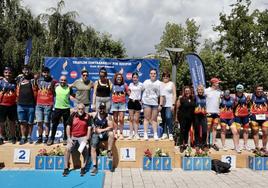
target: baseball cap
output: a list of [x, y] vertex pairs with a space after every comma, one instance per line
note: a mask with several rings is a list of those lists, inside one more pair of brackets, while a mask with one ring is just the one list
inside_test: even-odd
[[6, 66], [5, 68], [4, 66], [4, 71], [10, 71], [11, 73], [12, 69], [12, 68], [8, 66]]
[[241, 92], [245, 91], [244, 90], [244, 86], [242, 84], [238, 84], [236, 87], [236, 91]]
[[220, 83], [221, 81], [221, 80], [215, 77], [211, 78], [210, 82], [213, 83]]

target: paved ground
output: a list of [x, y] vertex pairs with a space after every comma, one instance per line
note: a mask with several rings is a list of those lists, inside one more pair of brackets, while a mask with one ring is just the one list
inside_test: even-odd
[[197, 187], [213, 188], [216, 187], [218, 188], [223, 187], [223, 188], [230, 187], [242, 187], [244, 188], [249, 187], [253, 188], [258, 187], [263, 188], [267, 187], [268, 183], [268, 171], [256, 172], [249, 169], [239, 169], [233, 170], [227, 174], [222, 174], [216, 175], [214, 171], [204, 172], [186, 172], [181, 169], [174, 169], [170, 172], [146, 172], [141, 169], [133, 168], [126, 168], [122, 169], [116, 169], [115, 172], [106, 172], [105, 183], [104, 188], [121, 188], [119, 187], [128, 188], [159, 188], [188, 187], [194, 188]]
[[[257, 172], [246, 168], [238, 168], [234, 170], [227, 174], [221, 174], [217, 175], [214, 171], [205, 172], [186, 172], [181, 169], [174, 169], [169, 172], [152, 172], [144, 171], [140, 168], [119, 168], [112, 172], [106, 172], [104, 188], [121, 188], [119, 187], [127, 188], [156, 188], [161, 187], [165, 188], [186, 187], [196, 187], [215, 188], [236, 187], [264, 188], [268, 187], [268, 171]], [[233, 148], [232, 140], [227, 138], [226, 144], [229, 149]], [[249, 146], [253, 149], [254, 147], [252, 138], [249, 141]], [[221, 147], [220, 139], [219, 138], [217, 144]], [[242, 139], [239, 143], [243, 144]]]

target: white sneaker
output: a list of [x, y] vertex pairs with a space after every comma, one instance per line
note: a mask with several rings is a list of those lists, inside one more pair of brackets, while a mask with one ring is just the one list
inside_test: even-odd
[[227, 151], [228, 151], [228, 148], [226, 146], [222, 146], [222, 150]]
[[139, 140], [140, 140], [140, 138], [138, 134], [135, 134], [134, 139]]
[[174, 140], [173, 135], [174, 134], [169, 134], [169, 140], [172, 141]]
[[251, 151], [251, 149], [248, 145], [244, 145], [242, 149], [244, 150]]
[[154, 140], [157, 141], [159, 140], [159, 138], [157, 134], [158, 133], [154, 133]]
[[240, 154], [242, 152], [240, 148], [238, 147], [234, 149], [236, 150], [235, 151]]
[[130, 136], [126, 139], [131, 140], [132, 140], [134, 136], [133, 135], [128, 135]]
[[167, 134], [164, 133], [161, 138], [163, 140], [167, 139], [167, 137], [168, 139]]
[[144, 133], [144, 138], [143, 136], [144, 140], [148, 141], [148, 137], [147, 133]]

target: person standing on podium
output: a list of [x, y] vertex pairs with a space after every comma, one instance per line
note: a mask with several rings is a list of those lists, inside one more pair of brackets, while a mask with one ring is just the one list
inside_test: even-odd
[[144, 140], [148, 141], [148, 126], [150, 122], [153, 128], [154, 136], [153, 136], [156, 141], [159, 139], [157, 133], [157, 119], [158, 113], [162, 110], [163, 104], [163, 96], [161, 88], [161, 83], [157, 78], [157, 70], [152, 68], [149, 72], [150, 76], [150, 79], [145, 80], [143, 84], [144, 88], [143, 94], [142, 96], [142, 100], [144, 111]]

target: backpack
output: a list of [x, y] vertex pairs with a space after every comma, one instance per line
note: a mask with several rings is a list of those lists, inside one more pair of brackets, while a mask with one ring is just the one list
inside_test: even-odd
[[212, 170], [216, 172], [218, 174], [222, 173], [226, 173], [230, 172], [231, 165], [225, 162], [220, 161], [220, 160], [215, 159], [213, 160], [212, 161]]

